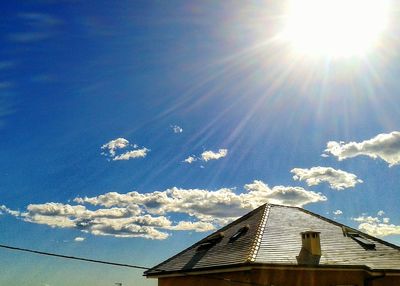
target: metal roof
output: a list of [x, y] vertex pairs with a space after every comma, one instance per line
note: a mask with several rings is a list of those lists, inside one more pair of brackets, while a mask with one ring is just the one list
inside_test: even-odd
[[[297, 258], [302, 247], [300, 233], [306, 231], [320, 232], [321, 248], [322, 254], [318, 267], [358, 267], [373, 270], [387, 270], [400, 271], [400, 247], [371, 236], [301, 208], [277, 205], [265, 204], [203, 239], [176, 255], [145, 272], [146, 276], [159, 276], [179, 272], [186, 272], [219, 268], [249, 265], [298, 266]], [[235, 240], [230, 238], [236, 234]]]

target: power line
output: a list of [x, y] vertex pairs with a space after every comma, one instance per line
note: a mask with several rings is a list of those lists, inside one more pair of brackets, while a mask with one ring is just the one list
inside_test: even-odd
[[[115, 266], [132, 268], [144, 270], [148, 270], [152, 268], [143, 266], [119, 263], [101, 260], [92, 259], [65, 255], [54, 253], [39, 251], [30, 249], [11, 246], [0, 244], [0, 248], [4, 248], [10, 250], [25, 252], [42, 255], [61, 258], [88, 262], [95, 263], [110, 265]], [[231, 284], [253, 285], [254, 286], [265, 286], [265, 284], [260, 284], [252, 282], [243, 281], [226, 278], [220, 277], [213, 277], [201, 275], [197, 276], [200, 277], [211, 280], [215, 280], [228, 282]], [[182, 273], [186, 276], [191, 276], [195, 277], [198, 275], [193, 275], [186, 273]], [[115, 283], [118, 284], [120, 283]]]
[[150, 269], [150, 268], [142, 266], [126, 264], [119, 263], [107, 261], [91, 259], [79, 257], [63, 255], [59, 254], [40, 251], [23, 248], [4, 245], [0, 244], [1, 249], [2, 248], [19, 251], [27, 252], [36, 254], [49, 256], [62, 258], [89, 262], [96, 263], [111, 265], [116, 266], [133, 268], [146, 270]]

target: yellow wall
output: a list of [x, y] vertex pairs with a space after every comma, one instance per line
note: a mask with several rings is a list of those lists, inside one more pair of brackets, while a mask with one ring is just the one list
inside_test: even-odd
[[254, 285], [277, 286], [334, 286], [338, 285], [355, 286], [396, 286], [400, 285], [400, 276], [394, 277], [388, 277], [371, 281], [368, 285], [364, 285], [364, 281], [367, 276], [364, 271], [337, 271], [321, 270], [317, 271], [309, 270], [253, 270], [249, 271], [235, 272], [209, 275], [199, 275], [175, 277], [163, 278], [159, 278], [158, 286], [246, 286], [238, 281], [251, 283]]

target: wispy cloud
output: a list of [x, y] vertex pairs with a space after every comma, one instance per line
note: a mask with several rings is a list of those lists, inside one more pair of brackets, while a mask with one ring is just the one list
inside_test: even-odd
[[203, 162], [207, 162], [211, 160], [218, 160], [227, 156], [228, 152], [228, 150], [226, 149], [220, 149], [216, 152], [209, 150], [205, 151], [198, 156], [192, 155], [187, 157], [183, 162], [190, 164], [194, 162], [199, 160]]
[[105, 144], [101, 146], [102, 151], [103, 150], [107, 150], [110, 156], [112, 156], [112, 157], [116, 155], [116, 150], [121, 149], [123, 149], [129, 146], [129, 142], [127, 139], [123, 138], [119, 138], [112, 140]]
[[381, 237], [392, 235], [400, 235], [400, 227], [399, 225], [395, 225], [390, 223], [390, 218], [386, 217], [382, 218], [383, 217], [363, 216], [358, 216], [360, 217], [353, 218], [353, 220], [359, 223], [358, 229], [371, 235]]
[[308, 186], [314, 186], [319, 184], [325, 182], [329, 184], [330, 188], [337, 190], [342, 190], [346, 188], [354, 187], [358, 183], [362, 183], [363, 181], [357, 178], [356, 174], [349, 173], [339, 169], [334, 169], [330, 167], [319, 167], [313, 167], [309, 169], [297, 168], [292, 169], [290, 172], [294, 174], [293, 179], [306, 182]]
[[9, 34], [9, 39], [14, 42], [22, 43], [26, 43], [35, 42], [49, 38], [51, 35], [50, 33], [38, 32], [20, 32], [18, 33], [14, 33], [10, 35]]
[[15, 216], [19, 216], [20, 214], [20, 212], [18, 211], [12, 210], [8, 208], [4, 205], [0, 205], [0, 214], [9, 214]]
[[57, 26], [63, 23], [60, 19], [48, 14], [31, 12], [32, 13], [22, 13], [18, 14], [18, 18], [21, 20], [24, 27], [24, 31], [16, 32], [9, 34], [8, 38], [12, 41], [20, 43], [28, 43], [40, 41], [51, 37], [56, 34]]
[[[101, 154], [110, 158], [114, 161], [127, 160], [138, 158], [142, 158], [147, 156], [147, 154], [150, 150], [144, 147], [140, 149], [137, 149], [139, 145], [135, 144], [130, 144], [128, 140], [124, 138], [119, 138], [112, 140], [105, 144], [100, 147], [103, 151]], [[115, 153], [119, 150], [125, 149], [129, 147], [135, 149], [133, 150], [125, 151], [125, 152], [118, 155]]]
[[339, 216], [343, 214], [343, 213], [344, 212], [339, 209], [336, 210], [332, 213], [336, 216]]
[[393, 166], [400, 163], [400, 132], [395, 131], [387, 134], [380, 134], [371, 139], [360, 142], [353, 142], [347, 143], [341, 142], [331, 141], [327, 143], [327, 148], [325, 149], [325, 153], [330, 154], [338, 158], [338, 161], [362, 155], [370, 157], [374, 159], [379, 158], [383, 160], [389, 164], [389, 166]]
[[5, 82], [0, 82], [0, 128], [6, 121], [6, 117], [14, 113], [17, 109], [15, 103], [15, 98], [16, 96], [12, 89], [12, 84], [11, 82], [3, 81]]
[[[16, 96], [15, 92], [13, 90], [14, 85], [13, 82], [9, 81], [0, 81], [0, 128], [5, 124], [7, 116], [14, 113], [16, 110], [15, 98]], [[11, 61], [0, 61], [0, 71], [5, 71], [15, 66], [15, 63]]]
[[[263, 182], [257, 180], [244, 186], [242, 193], [236, 194], [233, 189], [223, 188], [214, 191], [203, 189], [183, 189], [175, 187], [166, 190], [147, 193], [140, 193], [136, 192], [122, 193], [112, 192], [93, 197], [74, 198], [75, 205], [51, 202], [43, 204], [29, 204], [24, 212], [15, 212], [8, 209], [4, 206], [2, 208], [9, 214], [28, 222], [60, 228], [74, 228], [93, 235], [121, 237], [138, 237], [152, 239], [166, 239], [171, 231], [194, 231], [198, 232], [209, 231], [229, 222], [264, 203], [274, 203], [298, 206], [302, 206], [309, 203], [327, 201], [326, 197], [319, 193], [312, 192], [299, 187], [276, 186], [271, 188]], [[177, 222], [171, 221], [169, 217], [174, 214], [179, 214], [183, 219]]]
[[197, 159], [194, 155], [187, 157], [183, 162], [190, 164], [198, 160]]
[[187, 231], [193, 230], [196, 232], [203, 232], [210, 231], [215, 229], [215, 227], [212, 223], [199, 221], [194, 222], [188, 221], [180, 221], [179, 223], [175, 225], [168, 228], [168, 229], [172, 230]]
[[15, 63], [11, 61], [0, 61], [0, 70], [10, 69], [11, 68], [15, 66]]
[[13, 84], [11, 82], [7, 81], [4, 81], [0, 82], [0, 90], [3, 89], [7, 89], [11, 87], [12, 87]]
[[271, 188], [263, 182], [258, 180], [256, 180], [251, 183], [244, 186], [248, 193], [243, 195], [246, 201], [255, 201], [260, 205], [267, 202], [276, 204], [280, 204], [300, 207], [305, 205], [311, 203], [326, 201], [328, 199], [320, 193], [312, 192], [300, 187], [286, 186], [275, 186]]
[[126, 152], [113, 158], [113, 161], [124, 160], [128, 160], [137, 158], [141, 158], [146, 157], [146, 156], [149, 151], [149, 149], [145, 148], [141, 148], [143, 149], [139, 149]]
[[181, 126], [175, 125], [171, 125], [171, 127], [174, 133], [178, 134], [183, 132], [183, 128], [179, 127]]

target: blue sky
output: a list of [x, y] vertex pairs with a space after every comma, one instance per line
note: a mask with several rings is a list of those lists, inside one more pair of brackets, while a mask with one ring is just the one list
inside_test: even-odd
[[[285, 6], [278, 1], [224, 1], [220, 3], [213, 1], [117, 1], [9, 1], [1, 4], [0, 73], [0, 243], [71, 255], [151, 266], [176, 253], [222, 225], [266, 202], [299, 206], [400, 245], [399, 179], [400, 175], [400, 66], [397, 17], [398, 7], [392, 4], [390, 12], [392, 16], [377, 45], [366, 54], [340, 57], [301, 54], [287, 43], [276, 39], [282, 25]], [[156, 285], [156, 281], [142, 278], [142, 271], [47, 258], [0, 250], [0, 285], [90, 285]]]

